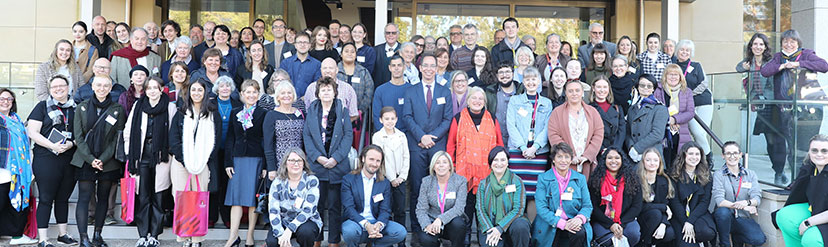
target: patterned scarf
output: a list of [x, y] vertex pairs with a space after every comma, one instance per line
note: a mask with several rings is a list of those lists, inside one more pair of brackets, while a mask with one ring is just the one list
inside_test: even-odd
[[458, 129], [456, 138], [457, 142], [457, 148], [455, 152], [457, 173], [462, 176], [468, 179], [468, 189], [477, 195], [478, 184], [491, 172], [488, 166], [487, 156], [488, 152], [496, 145], [497, 137], [493, 118], [488, 111], [482, 109], [483, 115], [479, 126], [475, 126], [470, 114], [470, 110], [466, 107], [461, 113], [458, 124]]
[[[53, 125], [64, 125], [69, 124], [65, 121], [66, 117], [64, 113], [63, 113], [62, 109], [74, 108], [76, 105], [74, 101], [70, 97], [66, 103], [61, 103], [56, 100], [50, 96], [46, 101], [46, 107], [48, 111], [47, 116], [52, 119]], [[67, 129], [66, 131], [72, 131]]]
[[256, 108], [256, 104], [255, 104], [250, 107], [246, 108], [245, 108], [240, 111], [236, 114], [236, 116], [238, 120], [242, 125], [243, 130], [247, 131], [246, 130], [253, 127], [253, 114]]
[[23, 210], [29, 206], [30, 191], [30, 187], [33, 177], [32, 173], [31, 160], [30, 145], [26, 130], [18, 115], [13, 112], [10, 116], [0, 115], [5, 124], [3, 131], [7, 131], [8, 139], [8, 143], [4, 143], [8, 148], [8, 153], [5, 168], [9, 170], [11, 174], [11, 181], [9, 194], [10, 202], [14, 209], [19, 212]]

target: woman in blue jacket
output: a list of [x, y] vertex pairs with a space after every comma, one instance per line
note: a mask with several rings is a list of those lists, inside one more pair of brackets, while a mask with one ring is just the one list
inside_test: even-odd
[[589, 221], [593, 208], [587, 186], [587, 180], [583, 175], [570, 168], [571, 160], [574, 155], [573, 149], [565, 141], [552, 146], [550, 153], [554, 167], [539, 177], [535, 195], [538, 216], [534, 222], [532, 237], [535, 246], [541, 247], [556, 246], [589, 246], [593, 233]]

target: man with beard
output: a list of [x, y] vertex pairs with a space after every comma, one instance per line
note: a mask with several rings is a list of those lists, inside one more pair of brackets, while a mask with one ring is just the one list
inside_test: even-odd
[[[507, 110], [510, 97], [524, 93], [524, 86], [518, 82], [513, 80], [513, 65], [509, 62], [501, 62], [497, 68], [497, 74], [498, 83], [490, 85], [486, 88], [487, 108], [491, 114], [495, 115], [497, 121], [505, 123], [506, 121]], [[501, 126], [501, 133], [504, 142], [508, 142], [508, 134], [505, 124]]]
[[279, 68], [282, 60], [290, 57], [296, 54], [296, 50], [293, 44], [286, 42], [286, 31], [287, 25], [284, 19], [276, 19], [272, 21], [271, 30], [274, 37], [273, 41], [269, 43], [264, 45], [264, 48], [268, 57], [268, 62], [275, 68]]
[[107, 25], [106, 20], [103, 16], [97, 16], [93, 18], [92, 25], [93, 31], [86, 36], [87, 41], [92, 45], [98, 50], [99, 57], [109, 59], [112, 52], [114, 52], [115, 46], [113, 45], [114, 41], [110, 36], [106, 34]]

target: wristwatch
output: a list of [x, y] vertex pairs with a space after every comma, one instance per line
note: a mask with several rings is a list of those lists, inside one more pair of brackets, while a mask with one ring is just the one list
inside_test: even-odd
[[807, 220], [806, 220], [803, 222], [806, 227], [811, 227], [811, 225], [809, 221]]

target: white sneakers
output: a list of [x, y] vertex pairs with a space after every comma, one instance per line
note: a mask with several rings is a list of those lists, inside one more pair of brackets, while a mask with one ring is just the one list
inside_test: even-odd
[[9, 243], [9, 244], [14, 246], [17, 245], [30, 245], [37, 244], [38, 242], [38, 240], [29, 238], [28, 236], [24, 235], [22, 237], [18, 238], [12, 238]]

